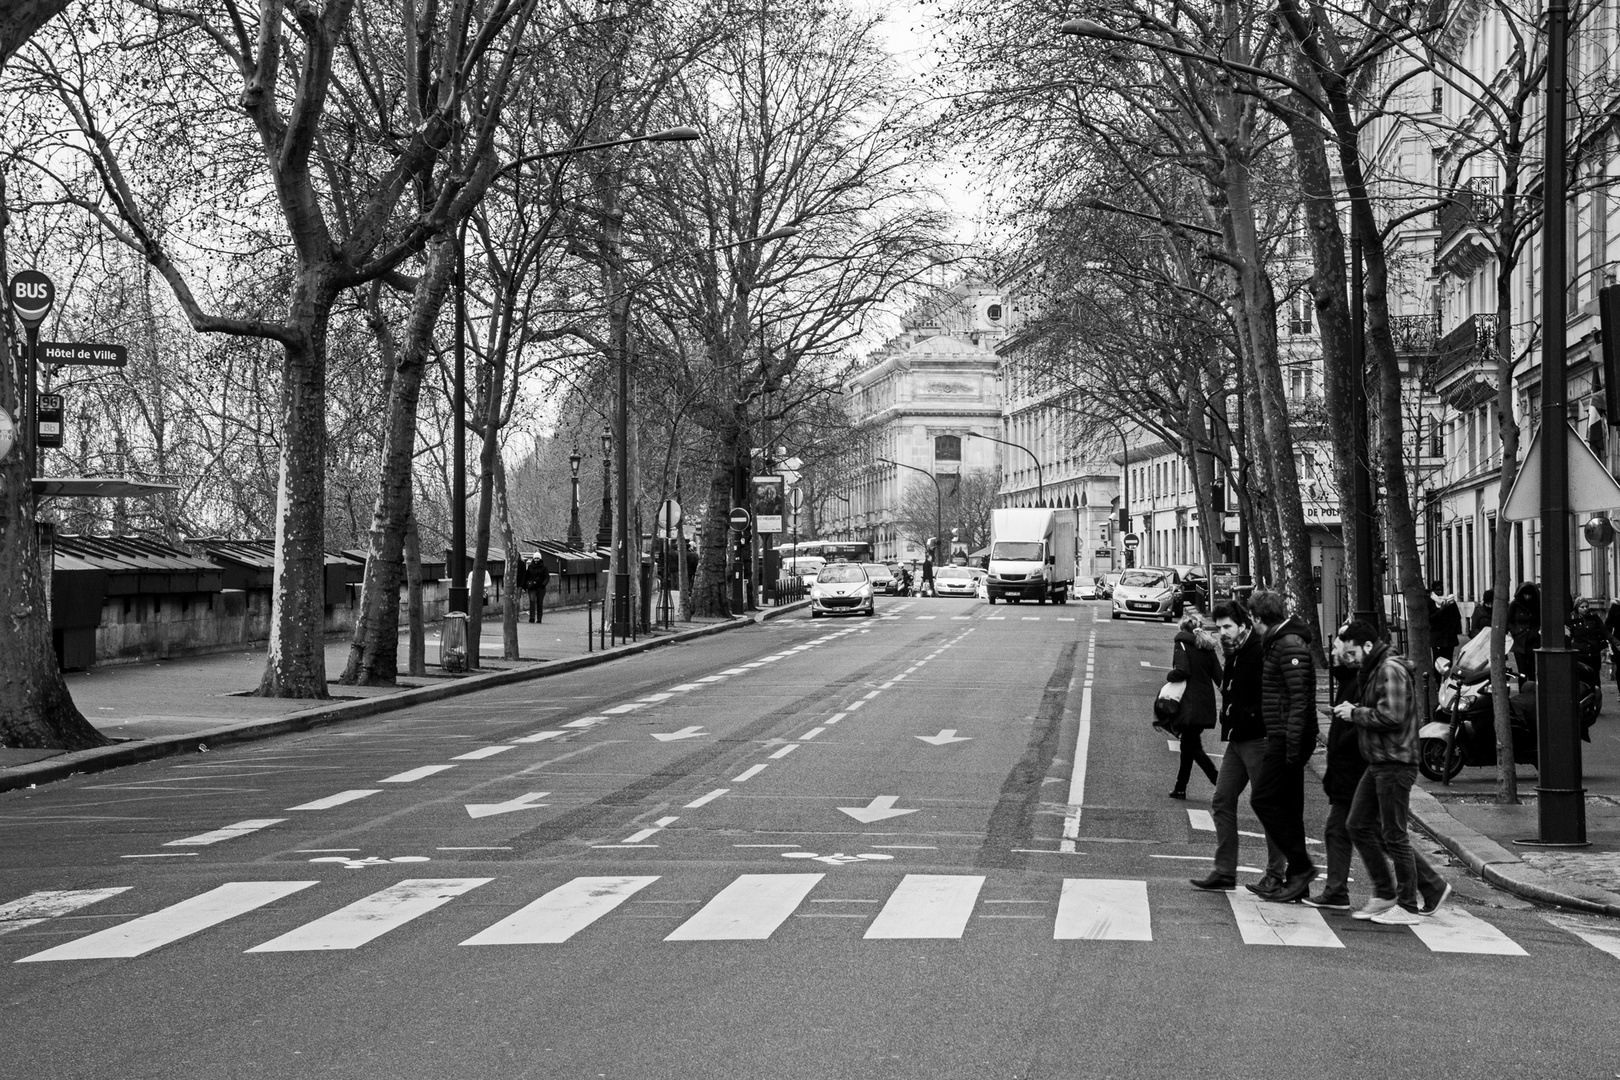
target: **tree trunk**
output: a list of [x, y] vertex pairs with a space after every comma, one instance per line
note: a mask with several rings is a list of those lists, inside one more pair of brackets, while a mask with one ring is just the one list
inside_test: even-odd
[[281, 412], [281, 446], [270, 639], [259, 697], [328, 698], [324, 632], [325, 612], [325, 425], [326, 337], [334, 293], [322, 268], [305, 268], [294, 285], [288, 324], [298, 329], [296, 341], [285, 346]]
[[[522, 555], [520, 541], [516, 535], [511, 520], [503, 453], [497, 448], [493, 464], [493, 473], [499, 526], [506, 557], [506, 580], [508, 587], [503, 590], [502, 619], [503, 659], [516, 660], [520, 658], [518, 631], [524, 591], [510, 586], [516, 579], [513, 568], [521, 563]], [[543, 593], [539, 602], [544, 605]]]
[[404, 348], [400, 349], [389, 387], [384, 442], [380, 461], [379, 492], [375, 503], [360, 601], [361, 607], [341, 683], [352, 685], [394, 685], [398, 666], [398, 602], [407, 527], [413, 528], [413, 470], [420, 390], [432, 336], [454, 270], [455, 246], [449, 236], [441, 236], [430, 245], [427, 265], [415, 288]]
[[[1511, 523], [1500, 516], [1492, 552], [1493, 565], [1490, 664], [1497, 757], [1496, 800], [1499, 804], [1517, 805], [1519, 801], [1506, 673], [1508, 608], [1511, 601]], [[1498, 382], [1497, 407], [1502, 456], [1499, 483], [1498, 507], [1505, 507], [1520, 466], [1517, 459], [1521, 431], [1514, 417], [1515, 384], [1512, 339], [1512, 262], [1504, 259], [1497, 276], [1497, 321], [1495, 343]], [[1511, 221], [1504, 221], [1505, 231], [1512, 231]], [[1510, 208], [1504, 210], [1504, 218], [1512, 216]]]
[[700, 617], [724, 617], [730, 614], [729, 554], [734, 538], [730, 531], [729, 517], [734, 497], [733, 485], [738, 435], [733, 431], [715, 434], [715, 454], [710, 474], [707, 513], [703, 526], [699, 565], [692, 591], [691, 614]]

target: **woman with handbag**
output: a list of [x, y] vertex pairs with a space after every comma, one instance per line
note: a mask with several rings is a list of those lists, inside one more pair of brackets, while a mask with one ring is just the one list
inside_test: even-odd
[[1201, 615], [1193, 613], [1183, 618], [1174, 645], [1173, 670], [1184, 674], [1185, 682], [1175, 729], [1180, 741], [1180, 761], [1174, 789], [1169, 794], [1170, 798], [1185, 799], [1193, 765], [1197, 764], [1213, 786], [1217, 777], [1217, 769], [1202, 745], [1203, 732], [1216, 726], [1218, 715], [1216, 688], [1220, 680], [1220, 641], [1218, 635], [1203, 628]]

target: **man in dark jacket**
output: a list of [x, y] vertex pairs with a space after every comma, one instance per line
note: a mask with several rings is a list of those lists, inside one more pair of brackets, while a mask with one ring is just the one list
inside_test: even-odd
[[[1262, 644], [1246, 608], [1238, 601], [1227, 601], [1215, 606], [1213, 616], [1226, 656], [1221, 685], [1220, 729], [1227, 746], [1218, 770], [1210, 811], [1217, 831], [1213, 871], [1204, 878], [1190, 880], [1195, 888], [1212, 891], [1229, 891], [1235, 888], [1240, 843], [1237, 812], [1239, 798], [1246, 786], [1256, 782], [1266, 743], [1261, 706]], [[1287, 858], [1268, 838], [1266, 872], [1259, 882], [1247, 886], [1255, 892], [1270, 891], [1283, 883]]]
[[[1329, 810], [1324, 827], [1327, 867], [1321, 894], [1303, 897], [1303, 902], [1314, 907], [1343, 912], [1351, 911], [1348, 884], [1353, 845], [1347, 826], [1348, 816], [1356, 788], [1366, 767], [1359, 750], [1357, 731], [1352, 721], [1334, 716], [1330, 722], [1326, 745], [1326, 769], [1323, 779], [1324, 790], [1329, 800]], [[1347, 624], [1334, 636], [1330, 661], [1334, 674], [1330, 705], [1360, 700], [1360, 670], [1345, 635], [1350, 631], [1351, 624]]]
[[1304, 796], [1304, 770], [1320, 732], [1316, 715], [1315, 670], [1310, 648], [1311, 631], [1302, 619], [1289, 615], [1284, 595], [1267, 590], [1254, 593], [1250, 613], [1263, 638], [1262, 707], [1267, 741], [1259, 778], [1251, 790], [1251, 806], [1269, 838], [1287, 856], [1286, 877], [1279, 888], [1263, 898], [1288, 904], [1304, 898], [1317, 871], [1306, 849], [1303, 818]]
[[1367, 768], [1357, 786], [1348, 821], [1350, 833], [1372, 880], [1375, 896], [1351, 917], [1391, 925], [1418, 924], [1417, 915], [1433, 915], [1451, 894], [1451, 888], [1413, 848], [1408, 834], [1409, 795], [1417, 774], [1418, 734], [1423, 718], [1412, 666], [1378, 639], [1373, 627], [1354, 621], [1342, 631], [1349, 657], [1360, 662], [1361, 690], [1359, 701], [1336, 704], [1334, 716], [1354, 722]]
[[543, 622], [543, 608], [544, 596], [549, 582], [550, 572], [538, 554], [524, 566], [524, 583], [529, 599], [529, 622], [538, 623]]

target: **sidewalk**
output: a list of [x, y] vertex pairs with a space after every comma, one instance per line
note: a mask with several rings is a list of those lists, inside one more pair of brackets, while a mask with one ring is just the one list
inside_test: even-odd
[[[484, 621], [480, 646], [480, 670], [447, 676], [438, 668], [439, 627], [429, 626], [426, 643], [427, 676], [400, 676], [394, 687], [348, 687], [337, 682], [347, 663], [350, 641], [347, 636], [330, 639], [325, 647], [330, 701], [253, 697], [264, 668], [265, 648], [133, 664], [102, 666], [64, 676], [77, 707], [97, 729], [117, 742], [107, 747], [75, 752], [0, 748], [0, 791], [176, 754], [354, 719], [606, 662], [667, 644], [699, 638], [798, 610], [804, 602], [754, 612], [747, 618], [698, 620], [602, 650], [597, 637], [588, 644], [586, 608], [547, 612], [542, 624], [518, 623], [519, 660], [502, 660], [502, 627], [498, 617]], [[588, 619], [600, 631], [601, 606]], [[401, 669], [405, 666], [406, 636], [401, 634]]]

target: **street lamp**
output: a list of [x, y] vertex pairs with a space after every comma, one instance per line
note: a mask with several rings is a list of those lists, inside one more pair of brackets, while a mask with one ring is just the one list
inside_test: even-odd
[[1045, 508], [1044, 489], [1041, 466], [1037, 456], [1025, 446], [1003, 439], [969, 430], [966, 434], [970, 437], [976, 437], [1020, 449], [1031, 457], [1036, 470], [1038, 495], [1037, 504], [1038, 508]]
[[570, 520], [567, 536], [567, 542], [570, 548], [578, 551], [583, 545], [582, 531], [579, 516], [579, 470], [582, 458], [576, 442], [568, 458], [571, 472], [571, 499]]
[[1538, 780], [1538, 837], [1530, 843], [1540, 846], [1576, 847], [1587, 845], [1574, 657], [1564, 633], [1569, 599], [1570, 507], [1568, 484], [1566, 333], [1566, 155], [1568, 0], [1550, 0], [1547, 9], [1547, 61], [1542, 231], [1543, 281], [1541, 403], [1541, 647], [1537, 650]]
[[[453, 401], [451, 558], [448, 570], [451, 582], [447, 597], [449, 610], [464, 613], [468, 611], [466, 552], [466, 474], [465, 421], [466, 407], [465, 362], [466, 288], [465, 279], [465, 244], [468, 216], [462, 216], [456, 231], [456, 261], [454, 274], [456, 333], [454, 348]], [[696, 140], [702, 136], [695, 128], [679, 126], [602, 142], [572, 146], [525, 156], [504, 165], [497, 175], [517, 172], [526, 164], [642, 142], [680, 142]]]
[[936, 489], [936, 512], [935, 551], [934, 562], [936, 566], [939, 561], [937, 557], [939, 545], [942, 538], [941, 533], [942, 514], [941, 516], [942, 492], [937, 476], [927, 470], [883, 457], [878, 457], [877, 460], [914, 471], [926, 476], [932, 481]]

